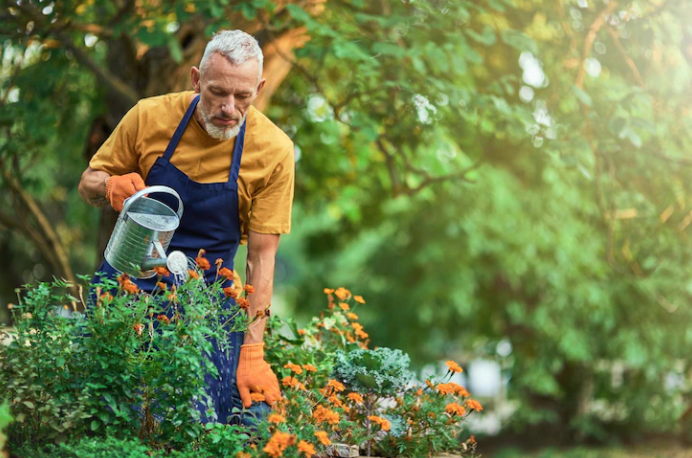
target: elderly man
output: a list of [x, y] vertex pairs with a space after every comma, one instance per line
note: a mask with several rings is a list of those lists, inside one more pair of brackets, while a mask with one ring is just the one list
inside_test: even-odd
[[[116, 211], [121, 211], [125, 199], [147, 186], [162, 185], [175, 189], [183, 200], [185, 212], [169, 248], [182, 251], [193, 258], [202, 247], [210, 260], [221, 258], [231, 264], [240, 243], [248, 243], [247, 282], [255, 287], [248, 312], [252, 316], [269, 305], [272, 293], [275, 258], [281, 234], [289, 232], [294, 185], [294, 149], [291, 140], [274, 124], [251, 105], [265, 84], [262, 74], [263, 56], [257, 41], [246, 33], [236, 30], [220, 32], [208, 43], [199, 67], [191, 67], [191, 80], [194, 91], [169, 94], [142, 100], [126, 114], [112, 134], [95, 155], [81, 178], [79, 189], [81, 196], [92, 205], [110, 204]], [[266, 404], [252, 404], [250, 392], [262, 389], [269, 406], [281, 397], [278, 379], [264, 360], [263, 337], [265, 324], [263, 319], [249, 331], [232, 336], [235, 352], [217, 352], [211, 357], [219, 372], [219, 379], [209, 378], [207, 388], [219, 421], [227, 421], [234, 407], [251, 408], [253, 415], [264, 415], [268, 409]], [[156, 280], [135, 280], [143, 291], [152, 291]], [[118, 273], [105, 262], [98, 271], [111, 275]], [[215, 272], [211, 272], [209, 281], [213, 281]]]

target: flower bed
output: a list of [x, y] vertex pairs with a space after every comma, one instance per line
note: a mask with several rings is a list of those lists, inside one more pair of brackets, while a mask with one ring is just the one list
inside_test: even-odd
[[[89, 316], [77, 314], [71, 319], [62, 318], [55, 308], [76, 299], [60, 294], [67, 285], [60, 281], [39, 284], [24, 291], [20, 303], [12, 307], [16, 325], [16, 339], [0, 350], [0, 386], [4, 387], [0, 397], [9, 400], [15, 421], [8, 430], [10, 448], [17, 451], [22, 445], [53, 442], [86, 443], [96, 437], [127, 440], [138, 438], [149, 446], [151, 456], [225, 456], [237, 458], [334, 456], [340, 444], [356, 446], [361, 455], [423, 457], [441, 453], [474, 454], [476, 440], [463, 434], [464, 419], [472, 412], [483, 410], [464, 388], [448, 380], [461, 367], [449, 360], [449, 372], [440, 379], [430, 377], [419, 385], [412, 383], [408, 355], [388, 348], [368, 349], [369, 337], [358, 320], [358, 307], [366, 307], [364, 299], [343, 288], [326, 289], [326, 310], [299, 329], [293, 320], [270, 317], [266, 338], [267, 358], [281, 382], [284, 394], [269, 416], [250, 430], [237, 425], [200, 422], [199, 404], [208, 416], [213, 414], [202, 382], [206, 371], [214, 371], [212, 364], [205, 364], [210, 338], [216, 338], [223, 349], [228, 330], [243, 330], [255, 317], [245, 317], [246, 299], [236, 291], [222, 290], [221, 281], [206, 286], [199, 275], [191, 275], [190, 279], [173, 290], [163, 286], [153, 294], [140, 293], [125, 276], [116, 281], [105, 280], [96, 287], [96, 301]], [[236, 296], [241, 307], [218, 308], [218, 297]], [[216, 265], [217, 278], [233, 275]], [[252, 395], [255, 402], [264, 400], [261, 392]], [[208, 262], [197, 265], [214, 269]]]

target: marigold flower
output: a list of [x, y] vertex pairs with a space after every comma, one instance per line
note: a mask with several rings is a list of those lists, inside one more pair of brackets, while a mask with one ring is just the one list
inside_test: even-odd
[[298, 443], [297, 449], [298, 447], [298, 451], [304, 453], [306, 457], [311, 457], [316, 454], [315, 446], [311, 444], [306, 441], [302, 440]]
[[347, 398], [353, 401], [358, 404], [362, 404], [363, 402], [363, 398], [360, 394], [355, 392], [352, 392], [347, 395]]
[[434, 388], [434, 384], [429, 380], [426, 380], [425, 382], [428, 387], [432, 389]]
[[313, 416], [318, 422], [322, 422], [326, 421], [331, 425], [337, 424], [340, 420], [339, 414], [323, 406], [318, 405], [313, 412]]
[[307, 372], [317, 372], [317, 370], [313, 365], [309, 364], [305, 364], [301, 367]]
[[290, 376], [287, 376], [282, 379], [282, 385], [287, 387], [298, 388], [296, 389], [306, 390], [306, 389], [305, 385], [300, 382], [294, 377]]
[[457, 415], [462, 416], [466, 413], [466, 409], [462, 406], [457, 403], [450, 403], [445, 406], [445, 411], [451, 415]]
[[369, 338], [369, 334], [361, 330], [360, 331], [356, 331], [356, 336], [364, 340]]
[[167, 325], [170, 324], [170, 319], [165, 315], [161, 314], [157, 316], [156, 319], [160, 322]]
[[482, 406], [479, 402], [472, 399], [468, 399], [465, 404], [470, 408], [468, 409], [479, 411], [477, 412], [483, 411], [483, 407]]
[[422, 395], [423, 393], [423, 389], [422, 388], [418, 388], [415, 393], [414, 395], [417, 397], [423, 396]]
[[198, 279], [199, 277], [198, 273], [195, 270], [189, 269], [188, 272], [190, 278], [194, 279]]
[[[105, 302], [109, 302], [113, 300], [113, 296], [108, 292], [105, 292], [101, 294], [100, 299]], [[11, 309], [12, 309], [12, 304], [8, 304], [8, 308]]]
[[323, 292], [326, 294], [330, 294], [334, 293], [335, 290], [333, 289], [328, 288], [324, 288]]
[[238, 294], [234, 287], [226, 287], [222, 289], [226, 298], [230, 298], [228, 297], [235, 299], [238, 297]]
[[295, 444], [295, 436], [289, 434], [281, 431], [276, 431], [267, 443], [263, 450], [266, 453], [273, 458], [278, 458], [282, 456], [284, 451], [287, 447]]
[[352, 334], [349, 332], [346, 333], [346, 338], [349, 343], [355, 343], [356, 341]]
[[340, 382], [336, 380], [330, 379], [327, 384], [327, 388], [331, 388], [336, 392], [340, 392], [345, 390], [345, 389], [344, 385]]
[[373, 415], [366, 417], [371, 421], [379, 425], [382, 431], [389, 431], [391, 427], [391, 423], [387, 420], [378, 416]]
[[451, 360], [450, 360], [445, 363], [449, 368], [449, 370], [453, 372], [458, 373], [462, 372], [463, 370], [457, 363]]
[[116, 278], [119, 284], [122, 285], [123, 283], [124, 282], [129, 281], [129, 275], [125, 273], [123, 273], [116, 277]]
[[335, 406], [341, 408], [345, 407], [344, 406], [343, 402], [335, 395], [332, 395], [328, 397], [328, 401], [334, 405]]
[[286, 422], [286, 419], [282, 416], [278, 414], [273, 413], [268, 416], [268, 421], [275, 424], [284, 423]]
[[160, 266], [159, 267], [155, 267], [154, 270], [158, 276], [167, 277], [171, 276], [169, 271], [166, 267]]
[[476, 442], [475, 436], [473, 435], [471, 435], [469, 439], [469, 441], [471, 444], [475, 444]]
[[245, 309], [249, 308], [250, 304], [249, 300], [245, 299], [247, 298], [240, 297], [238, 297], [235, 299], [237, 304], [240, 308], [245, 310]]
[[143, 332], [145, 326], [139, 323], [135, 323], [133, 326], [133, 328], [138, 336], [141, 336]]
[[255, 290], [254, 286], [250, 285], [251, 284], [247, 284], [244, 286], [244, 290], [245, 290], [247, 294], [251, 294], [255, 293]]
[[288, 363], [282, 367], [289, 369], [299, 375], [302, 374], [303, 370], [299, 365], [291, 363]]
[[363, 326], [359, 323], [352, 323], [352, 326], [356, 333], [363, 330]]
[[234, 271], [226, 267], [224, 267], [219, 270], [219, 274], [225, 277], [229, 280], [233, 280], [234, 278]]
[[307, 334], [307, 331], [303, 329], [298, 329], [300, 330], [297, 330], [298, 335], [303, 336]]
[[203, 270], [207, 270], [211, 268], [210, 262], [204, 257], [199, 256], [197, 257], [196, 257], [195, 261], [198, 267]]
[[168, 301], [172, 302], [177, 301], [176, 286], [172, 284], [170, 292], [168, 293], [166, 297]]
[[433, 412], [429, 412], [428, 415], [431, 419], [436, 419], [436, 414]]
[[254, 402], [261, 402], [265, 401], [265, 397], [263, 394], [259, 393], [254, 393], [254, 392], [250, 394], [251, 400]]
[[167, 291], [167, 284], [163, 282], [157, 282], [156, 285], [161, 291]]
[[323, 445], [327, 446], [331, 444], [331, 440], [328, 437], [328, 433], [324, 431], [315, 431], [314, 435]]
[[251, 458], [251, 456], [249, 453], [241, 452], [243, 451], [239, 452], [235, 455], [235, 458]]
[[357, 315], [354, 313], [350, 312], [346, 314], [347, 318], [351, 319], [349, 320], [354, 320], [354, 321], [359, 319], [358, 315]]
[[136, 284], [135, 284], [129, 280], [127, 280], [123, 282], [122, 287], [123, 290], [131, 294], [135, 294], [139, 292], [139, 289]]
[[340, 308], [344, 311], [348, 311], [350, 310], [350, 306], [346, 303], [343, 302], [338, 304]]
[[366, 303], [362, 296], [358, 295], [355, 295], [354, 297], [354, 301], [361, 304], [365, 304]]
[[342, 287], [339, 287], [334, 293], [339, 299], [343, 301], [350, 297], [351, 296], [351, 292], [347, 289]]

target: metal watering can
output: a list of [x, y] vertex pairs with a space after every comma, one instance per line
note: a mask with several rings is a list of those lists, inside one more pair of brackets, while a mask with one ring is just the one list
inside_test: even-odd
[[[104, 253], [105, 260], [115, 269], [138, 279], [152, 278], [155, 274], [154, 267], [167, 267], [169, 271], [175, 275], [187, 276], [187, 256], [178, 250], [166, 255], [166, 251], [174, 234], [180, 223], [183, 211], [183, 203], [178, 193], [171, 188], [164, 186], [152, 186], [141, 190], [126, 200]], [[178, 208], [176, 212], [163, 202], [147, 197], [151, 193], [167, 193], [177, 198]]]

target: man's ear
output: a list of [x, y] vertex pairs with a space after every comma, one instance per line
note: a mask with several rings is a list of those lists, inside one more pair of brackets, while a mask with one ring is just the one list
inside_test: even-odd
[[257, 93], [258, 95], [263, 88], [266, 82], [266, 79], [262, 78], [258, 85], [257, 89]]
[[200, 93], [201, 89], [200, 85], [201, 83], [201, 74], [200, 70], [196, 67], [192, 66], [190, 72], [190, 76], [193, 88], [196, 93]]

